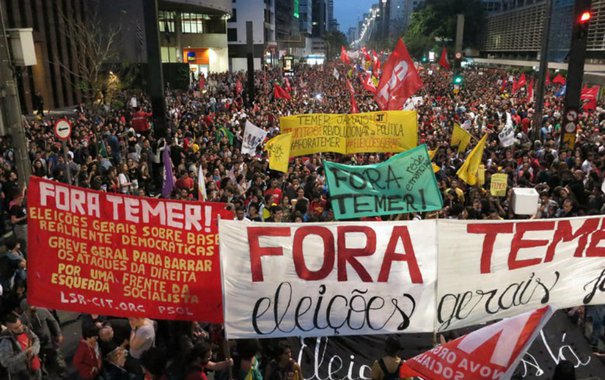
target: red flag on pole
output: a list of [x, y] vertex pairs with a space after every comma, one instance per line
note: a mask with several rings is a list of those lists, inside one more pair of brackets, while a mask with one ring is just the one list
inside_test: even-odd
[[455, 379], [475, 380], [484, 379], [509, 379], [523, 356], [554, 312], [552, 307], [548, 306], [541, 309], [519, 315], [482, 328], [407, 360], [400, 368], [400, 378], [419, 376], [423, 378], [436, 380]]
[[564, 76], [559, 73], [560, 74], [557, 74], [553, 80], [552, 79], [553, 84], [557, 84], [564, 85], [566, 84], [566, 80]]
[[448, 70], [452, 69], [451, 68], [447, 56], [447, 51], [445, 47], [443, 47], [443, 48], [439, 62], [439, 65], [445, 69]]
[[382, 110], [401, 110], [406, 100], [423, 86], [421, 79], [402, 39], [399, 39], [398, 43], [390, 56], [384, 66], [382, 75], [377, 90], [375, 100]]
[[526, 101], [528, 102], [532, 102], [534, 97], [534, 79], [532, 78], [529, 85], [527, 89], [527, 97]]
[[580, 99], [582, 103], [582, 109], [586, 111], [591, 110], [595, 110], [597, 105], [597, 99], [599, 90], [599, 86], [594, 86], [590, 88], [586, 87], [582, 88]]
[[522, 87], [526, 86], [527, 85], [527, 81], [526, 77], [524, 73], [522, 73], [517, 82], [517, 90], [518, 90]]
[[372, 79], [372, 75], [370, 74], [368, 74], [363, 78], [362, 83], [363, 87], [368, 91], [374, 94], [378, 93], [377, 92], [377, 89]]
[[235, 88], [236, 90], [236, 94], [239, 95], [243, 92], [243, 86], [240, 80], [238, 79], [236, 82]]
[[291, 95], [284, 89], [280, 86], [275, 83], [274, 86], [273, 94], [275, 99], [285, 99], [289, 100], [291, 99]]
[[340, 58], [342, 62], [346, 64], [351, 64], [350, 59], [344, 46], [341, 46], [341, 51]]

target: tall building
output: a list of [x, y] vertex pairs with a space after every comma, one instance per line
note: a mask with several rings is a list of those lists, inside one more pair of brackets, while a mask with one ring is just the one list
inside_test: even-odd
[[312, 33], [312, 0], [299, 0], [299, 18], [300, 32], [304, 35], [309, 37]]
[[232, 2], [233, 7], [232, 16], [227, 23], [227, 32], [229, 48], [229, 67], [233, 71], [247, 70], [247, 55], [246, 22], [251, 20], [253, 32], [254, 68], [258, 69], [262, 68], [263, 61], [270, 64], [275, 63], [277, 57], [276, 26], [276, 0], [250, 0]]
[[[83, 101], [83, 94], [78, 82], [78, 71], [82, 69], [79, 59], [85, 56], [81, 41], [69, 39], [64, 26], [65, 21], [83, 24], [91, 21], [98, 21], [109, 31], [115, 31], [114, 53], [117, 61], [131, 63], [147, 63], [146, 34], [143, 18], [143, 0], [133, 0], [117, 2], [113, 0], [74, 0], [66, 1], [21, 0], [17, 1], [1, 1], [6, 28], [32, 28], [37, 65], [18, 69], [17, 76], [19, 96], [23, 111], [31, 113], [33, 109], [33, 96], [39, 91], [44, 99], [46, 108], [64, 108]], [[227, 71], [227, 41], [225, 21], [231, 10], [231, 0], [160, 0], [159, 5], [159, 28], [161, 32], [161, 49], [163, 62], [189, 62], [192, 69], [198, 71]]]
[[327, 0], [312, 0], [312, 36], [315, 38], [323, 38], [327, 30]]
[[350, 44], [358, 38], [357, 27], [349, 27], [348, 31], [347, 32], [347, 39]]
[[[494, 11], [488, 15], [481, 51], [482, 55], [492, 57], [531, 59], [538, 59], [543, 37], [543, 25], [545, 17], [545, 0], [502, 0], [500, 11]], [[553, 61], [564, 61], [569, 50], [573, 20], [574, 0], [554, 0], [550, 33], [550, 44], [548, 60]], [[591, 19], [588, 31], [587, 48], [587, 60], [600, 61], [605, 60], [605, 0], [592, 0], [592, 6], [593, 18]]]
[[298, 0], [275, 0], [276, 30], [276, 40], [278, 47], [278, 51], [287, 53], [294, 48], [304, 48], [305, 44], [305, 40], [300, 30], [300, 10], [299, 12], [300, 5]]
[[188, 64], [190, 71], [197, 75], [201, 73], [222, 72], [229, 70], [228, 59], [227, 26], [226, 21], [231, 15], [231, 1], [227, 0], [159, 0], [158, 17], [162, 63], [169, 63], [183, 62]]

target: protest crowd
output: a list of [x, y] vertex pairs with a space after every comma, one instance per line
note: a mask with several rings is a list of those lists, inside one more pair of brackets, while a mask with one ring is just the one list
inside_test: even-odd
[[[351, 103], [346, 80], [352, 84], [359, 113], [380, 110], [366, 84], [366, 72], [337, 61], [320, 66], [299, 65], [286, 81], [280, 69], [267, 68], [255, 74], [255, 100], [249, 101], [241, 86], [246, 84], [246, 73], [219, 73], [192, 82], [189, 91], [166, 90], [168, 137], [157, 137], [151, 122], [151, 108], [148, 98], [142, 93], [121, 93], [122, 106], [105, 107], [80, 106], [71, 118], [74, 127], [66, 163], [53, 130], [53, 117], [48, 115], [27, 121], [28, 150], [33, 175], [67, 183], [68, 171], [73, 185], [107, 192], [156, 197], [161, 196], [164, 183], [163, 150], [169, 147], [175, 179], [169, 198], [194, 201], [201, 197], [197, 179], [202, 167], [208, 201], [226, 203], [239, 220], [262, 222], [314, 222], [335, 221], [323, 166], [323, 160], [358, 166], [386, 161], [394, 153], [368, 153], [348, 155], [325, 153], [290, 158], [287, 174], [269, 169], [268, 155], [260, 143], [254, 156], [240, 153], [246, 120], [268, 132], [267, 140], [279, 134], [281, 116], [311, 113], [351, 113]], [[453, 92], [451, 71], [428, 65], [419, 70], [424, 86], [406, 106], [418, 111], [418, 140], [434, 153], [435, 173], [445, 206], [439, 211], [363, 218], [370, 221], [426, 219], [515, 219], [511, 205], [512, 187], [533, 187], [539, 192], [541, 203], [535, 218], [541, 219], [604, 214], [605, 198], [602, 186], [605, 174], [605, 111], [598, 106], [581, 114], [575, 150], [564, 150], [559, 146], [564, 98], [556, 95], [564, 84], [551, 82], [546, 87], [543, 124], [533, 124], [534, 104], [526, 88], [516, 89], [519, 73], [493, 68], [471, 68], [464, 70], [464, 84]], [[15, 166], [13, 145], [9, 137], [0, 138], [0, 209], [4, 217], [3, 233], [15, 232], [6, 239], [6, 252], [0, 258], [1, 311], [4, 331], [0, 337], [0, 363], [4, 374], [12, 374], [12, 379], [25, 379], [33, 373], [44, 378], [63, 378], [69, 367], [75, 368], [80, 379], [205, 379], [211, 370], [215, 379], [270, 380], [301, 380], [300, 368], [293, 362], [291, 349], [284, 341], [268, 340], [225, 343], [222, 325], [199, 322], [156, 321], [144, 318], [119, 319], [108, 316], [82, 314], [82, 336], [73, 358], [67, 362], [59, 349], [63, 338], [57, 313], [27, 304], [27, 213], [24, 188], [19, 187]], [[595, 350], [603, 349], [604, 307], [597, 306], [573, 308], [567, 312], [585, 332]], [[482, 161], [485, 168], [484, 184], [470, 185], [456, 175], [467, 154], [486, 132], [488, 136]], [[473, 136], [470, 143], [463, 151], [450, 144], [455, 122]], [[498, 173], [506, 173], [508, 194], [500, 198], [490, 193], [490, 177]], [[498, 135], [508, 122], [514, 129], [514, 144], [503, 148]], [[292, 99], [284, 99], [274, 95], [275, 82], [287, 90]], [[386, 378], [380, 366], [374, 365], [375, 379]], [[396, 357], [397, 346], [392, 341], [388, 353]]]

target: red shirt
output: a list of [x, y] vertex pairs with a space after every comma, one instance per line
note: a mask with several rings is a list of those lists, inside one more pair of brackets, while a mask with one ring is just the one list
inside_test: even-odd
[[[31, 343], [27, 334], [23, 333], [24, 334], [17, 335], [17, 341], [21, 347], [21, 348], [24, 352], [29, 346], [30, 348], [30, 343]], [[40, 358], [36, 355], [32, 357], [31, 362], [31, 369], [35, 371], [39, 370], [41, 367]]]
[[152, 116], [152, 114], [151, 113], [147, 113], [143, 111], [137, 111], [133, 116], [131, 123], [134, 130], [139, 133], [141, 132], [145, 132], [149, 130], [150, 130], [150, 126], [148, 122], [147, 118]]

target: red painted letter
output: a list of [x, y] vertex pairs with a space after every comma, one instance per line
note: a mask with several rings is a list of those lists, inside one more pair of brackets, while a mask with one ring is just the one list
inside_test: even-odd
[[[370, 256], [376, 251], [376, 236], [375, 232], [372, 228], [365, 226], [340, 226], [337, 228], [338, 234], [337, 242], [338, 246], [338, 259], [337, 263], [338, 273], [338, 281], [347, 281], [347, 262], [351, 263], [350, 264], [357, 273], [363, 282], [372, 282], [372, 279], [370, 275], [359, 261], [354, 257], [361, 256]], [[362, 248], [348, 248], [346, 245], [346, 233], [363, 233], [366, 237], [366, 245]]]
[[273, 256], [278, 256], [283, 255], [283, 251], [281, 247], [260, 247], [259, 240], [260, 236], [266, 236], [285, 237], [290, 236], [290, 228], [286, 227], [247, 227], [249, 244], [251, 265], [252, 281], [257, 282], [263, 281], [264, 277], [263, 277], [261, 257], [266, 255]]
[[513, 223], [484, 223], [482, 224], [471, 224], [467, 225], [467, 233], [486, 234], [483, 242], [480, 267], [482, 274], [487, 273], [491, 273], [491, 260], [493, 252], [493, 249], [496, 237], [499, 233], [513, 233]]
[[547, 245], [550, 240], [524, 240], [523, 237], [524, 233], [528, 231], [546, 231], [553, 230], [556, 222], [552, 222], [537, 222], [533, 223], [529, 222], [520, 222], [516, 224], [515, 234], [511, 243], [511, 250], [508, 257], [508, 265], [509, 269], [516, 269], [536, 265], [541, 263], [543, 259], [539, 258], [520, 260], [516, 259], [520, 249], [529, 248]]
[[[393, 261], [406, 261], [408, 265], [408, 270], [413, 284], [414, 283], [423, 283], [422, 275], [417, 262], [407, 227], [403, 226], [394, 226], [389, 242], [386, 249], [378, 279], [378, 282], [387, 282], [389, 277], [392, 264]], [[404, 253], [396, 253], [395, 250], [399, 240], [403, 241]]]
[[[328, 228], [316, 226], [310, 226], [308, 227], [302, 227], [296, 230], [294, 237], [293, 248], [293, 257], [296, 271], [300, 279], [311, 281], [321, 280], [328, 276], [334, 265], [335, 258], [334, 247], [334, 237]], [[311, 271], [306, 265], [304, 257], [303, 246], [304, 239], [309, 235], [318, 235], [323, 241], [323, 263], [320, 269], [316, 271]]]
[[587, 242], [589, 234], [598, 229], [599, 219], [595, 218], [593, 219], [587, 219], [581, 227], [577, 229], [575, 233], [572, 233], [571, 223], [567, 220], [562, 220], [557, 222], [557, 228], [555, 231], [552, 241], [547, 250], [544, 262], [549, 262], [553, 260], [556, 247], [560, 241], [567, 242], [579, 238], [578, 245], [574, 255], [574, 257], [582, 257], [583, 252]]

